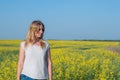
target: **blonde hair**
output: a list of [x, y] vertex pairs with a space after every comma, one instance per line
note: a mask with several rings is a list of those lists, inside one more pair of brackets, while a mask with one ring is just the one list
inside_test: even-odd
[[25, 47], [29, 46], [28, 45], [28, 44], [32, 44], [32, 45], [37, 41], [39, 41], [41, 47], [44, 48], [45, 46], [45, 44], [43, 40], [43, 33], [42, 36], [39, 38], [38, 39], [35, 35], [35, 32], [39, 31], [39, 27], [42, 26], [42, 30], [44, 34], [45, 29], [44, 25], [41, 21], [37, 20], [36, 20], [32, 22], [28, 30], [26, 37], [25, 43]]

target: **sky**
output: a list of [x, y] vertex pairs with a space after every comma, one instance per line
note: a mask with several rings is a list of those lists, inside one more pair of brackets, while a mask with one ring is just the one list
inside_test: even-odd
[[24, 40], [26, 37], [27, 31], [31, 22], [34, 20], [40, 20], [44, 23], [45, 27], [44, 39], [50, 39], [69, 40], [75, 40], [88, 39], [107, 40], [120, 40], [120, 0], [0, 0], [0, 39], [17, 39]]

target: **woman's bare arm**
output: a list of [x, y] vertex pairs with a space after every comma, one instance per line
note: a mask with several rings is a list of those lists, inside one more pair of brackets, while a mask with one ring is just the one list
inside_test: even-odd
[[20, 47], [19, 52], [18, 67], [17, 70], [17, 80], [20, 80], [20, 75], [23, 67], [25, 55], [24, 56], [24, 52], [23, 48]]
[[48, 50], [48, 59], [47, 57], [48, 61], [48, 68], [49, 80], [52, 80], [52, 63], [51, 56], [50, 47]]

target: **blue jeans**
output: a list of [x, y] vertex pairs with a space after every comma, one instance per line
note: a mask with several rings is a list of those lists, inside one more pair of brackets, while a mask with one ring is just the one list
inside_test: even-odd
[[20, 75], [20, 80], [48, 80], [46, 79], [34, 79], [23, 74]]

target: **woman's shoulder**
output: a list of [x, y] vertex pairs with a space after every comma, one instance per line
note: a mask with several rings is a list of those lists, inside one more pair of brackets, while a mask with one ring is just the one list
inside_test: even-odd
[[43, 40], [46, 45], [49, 46], [50, 45], [48, 41], [47, 40]]
[[24, 50], [25, 46], [25, 40], [24, 40], [20, 42], [20, 48], [21, 46]]
[[25, 40], [23, 40], [19, 43], [24, 44], [25, 42]]
[[20, 43], [21, 46], [24, 46], [25, 44], [25, 40], [22, 40]]
[[47, 51], [50, 46], [49, 42], [45, 40], [44, 40], [46, 48]]

